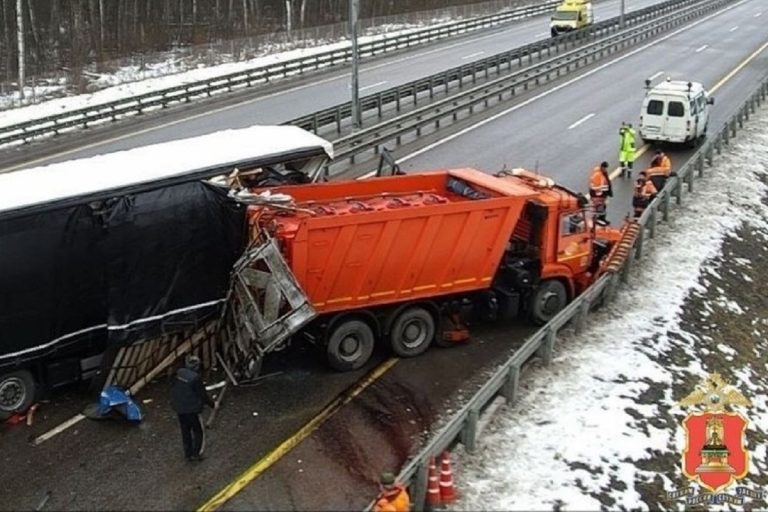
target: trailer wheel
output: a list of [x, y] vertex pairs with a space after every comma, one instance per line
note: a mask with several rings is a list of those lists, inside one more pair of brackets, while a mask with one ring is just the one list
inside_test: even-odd
[[36, 394], [36, 383], [31, 373], [26, 370], [18, 370], [0, 376], [0, 421], [7, 419], [15, 413], [24, 411], [32, 405]]
[[425, 352], [429, 347], [435, 336], [436, 329], [434, 317], [425, 309], [420, 307], [411, 307], [401, 311], [392, 325], [389, 335], [390, 346], [395, 354], [401, 357], [415, 357]]
[[567, 305], [567, 293], [564, 285], [559, 281], [555, 279], [551, 279], [543, 282], [536, 290], [532, 298], [530, 305], [530, 314], [532, 321], [538, 325], [544, 325], [561, 311]]
[[357, 319], [350, 319], [339, 323], [328, 338], [326, 352], [329, 365], [337, 371], [349, 371], [358, 369], [367, 363], [373, 353], [374, 343], [374, 334], [370, 326], [364, 321]]

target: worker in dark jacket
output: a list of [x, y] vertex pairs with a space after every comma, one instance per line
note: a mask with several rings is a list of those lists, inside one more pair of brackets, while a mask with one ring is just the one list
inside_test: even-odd
[[204, 448], [204, 431], [200, 415], [205, 404], [212, 408], [216, 407], [213, 400], [209, 397], [204, 387], [200, 373], [200, 359], [196, 356], [190, 355], [186, 357], [185, 366], [177, 370], [171, 389], [171, 402], [173, 410], [177, 413], [181, 429], [185, 458], [189, 460], [198, 461], [203, 459], [202, 455]]

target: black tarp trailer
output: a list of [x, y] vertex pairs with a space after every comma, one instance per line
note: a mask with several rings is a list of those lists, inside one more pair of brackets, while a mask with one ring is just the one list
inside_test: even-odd
[[102, 355], [107, 348], [120, 347], [201, 325], [218, 315], [227, 293], [231, 268], [245, 247], [244, 206], [228, 197], [229, 188], [211, 177], [231, 176], [235, 169], [247, 176], [265, 176], [268, 184], [289, 180], [310, 181], [316, 179], [333, 151], [329, 142], [292, 126], [254, 126], [18, 171], [0, 175], [0, 418], [31, 406], [37, 391], [103, 374]]

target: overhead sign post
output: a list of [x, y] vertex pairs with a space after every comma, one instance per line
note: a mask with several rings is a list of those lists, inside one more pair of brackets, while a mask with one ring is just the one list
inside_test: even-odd
[[350, 34], [352, 45], [352, 62], [351, 85], [351, 91], [352, 97], [351, 102], [351, 110], [353, 126], [355, 130], [361, 128], [361, 116], [359, 100], [359, 85], [358, 74], [359, 64], [358, 43], [357, 39], [358, 31], [359, 0], [350, 0]]

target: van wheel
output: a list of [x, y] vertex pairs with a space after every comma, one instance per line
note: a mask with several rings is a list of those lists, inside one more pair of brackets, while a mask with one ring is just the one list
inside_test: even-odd
[[374, 334], [370, 326], [362, 320], [356, 319], [350, 319], [339, 323], [333, 330], [328, 339], [326, 350], [327, 359], [330, 366], [337, 371], [349, 371], [358, 369], [367, 363], [373, 353], [374, 343]]
[[390, 345], [394, 353], [401, 357], [414, 357], [420, 355], [428, 349], [435, 336], [435, 321], [432, 315], [422, 307], [410, 307], [400, 313], [392, 325], [389, 336]]
[[560, 312], [567, 305], [567, 294], [565, 286], [558, 280], [553, 279], [542, 282], [532, 296], [530, 304], [530, 316], [532, 321], [538, 325], [544, 325]]
[[16, 413], [26, 411], [32, 404], [36, 395], [36, 383], [31, 373], [26, 370], [18, 370], [0, 376], [0, 421], [4, 420]]

